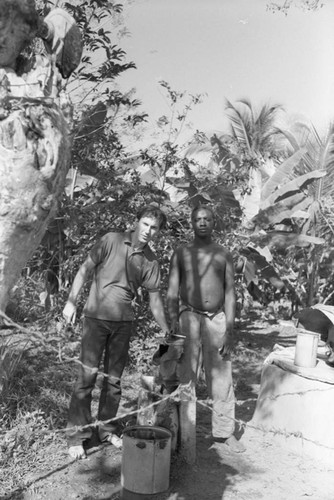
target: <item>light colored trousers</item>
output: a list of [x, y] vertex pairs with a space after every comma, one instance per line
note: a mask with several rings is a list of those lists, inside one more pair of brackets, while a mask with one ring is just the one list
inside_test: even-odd
[[213, 399], [212, 424], [212, 435], [216, 438], [228, 438], [234, 433], [235, 425], [235, 401], [232, 377], [232, 364], [229, 356], [223, 359], [219, 353], [226, 328], [226, 320], [224, 312], [219, 312], [215, 315], [207, 316], [187, 309], [180, 313], [179, 322], [181, 333], [186, 336], [184, 347], [184, 352], [180, 360], [180, 370], [179, 375], [181, 384], [191, 384], [194, 389], [202, 364], [204, 365], [205, 375], [209, 398]]

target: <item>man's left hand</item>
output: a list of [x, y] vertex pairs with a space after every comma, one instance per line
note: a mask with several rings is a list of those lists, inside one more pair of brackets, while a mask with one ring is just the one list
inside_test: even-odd
[[233, 334], [229, 333], [226, 333], [224, 336], [221, 348], [219, 350], [220, 355], [224, 358], [224, 357], [229, 355], [232, 353], [233, 349]]

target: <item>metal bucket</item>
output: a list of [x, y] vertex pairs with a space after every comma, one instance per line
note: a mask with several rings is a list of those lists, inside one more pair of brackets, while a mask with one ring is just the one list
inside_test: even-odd
[[303, 367], [312, 368], [316, 366], [318, 344], [319, 338], [319, 334], [317, 333], [305, 330], [300, 330], [297, 334], [295, 353], [294, 363], [296, 366]]
[[169, 486], [169, 481], [171, 450], [171, 432], [164, 428], [156, 426], [132, 426], [124, 430], [123, 437], [123, 448], [121, 473], [122, 499], [135, 498], [146, 498], [168, 490]]

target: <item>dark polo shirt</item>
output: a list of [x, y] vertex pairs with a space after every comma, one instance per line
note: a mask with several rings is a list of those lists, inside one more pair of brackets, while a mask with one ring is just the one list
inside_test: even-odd
[[107, 233], [97, 242], [90, 252], [90, 256], [96, 265], [88, 299], [84, 309], [84, 314], [89, 317], [113, 321], [130, 321], [134, 319], [134, 315], [131, 303], [139, 286], [143, 286], [150, 292], [158, 291], [160, 284], [160, 268], [156, 257], [148, 244], [140, 251], [132, 249], [131, 232], [123, 233]]

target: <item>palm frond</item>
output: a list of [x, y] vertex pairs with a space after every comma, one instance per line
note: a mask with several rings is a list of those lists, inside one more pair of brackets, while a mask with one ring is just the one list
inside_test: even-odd
[[332, 125], [329, 130], [326, 138], [322, 146], [320, 154], [320, 163], [318, 167], [318, 168], [323, 169], [329, 170], [333, 169], [334, 165], [334, 125]]
[[249, 128], [246, 124], [247, 122], [246, 117], [242, 115], [239, 111], [230, 101], [226, 100], [225, 110], [228, 110], [228, 115], [232, 123], [232, 131], [234, 136], [237, 140], [243, 144], [245, 144], [249, 152], [252, 153], [252, 149], [251, 140], [249, 136]]
[[255, 122], [255, 119], [253, 107], [251, 101], [247, 98], [242, 98], [237, 101], [238, 102], [245, 105], [248, 109], [247, 112], [248, 112], [250, 116], [251, 122]]
[[280, 128], [277, 128], [276, 131], [277, 134], [282, 134], [282, 136], [286, 138], [288, 143], [292, 148], [293, 151], [295, 152], [300, 149], [300, 144], [296, 138], [294, 134], [290, 133], [288, 130], [284, 130]]
[[265, 137], [272, 134], [273, 129], [273, 125], [276, 118], [277, 111], [280, 109], [283, 109], [281, 105], [275, 105], [271, 106], [269, 105], [265, 105], [261, 108], [256, 121], [255, 119], [255, 124], [258, 129]]

